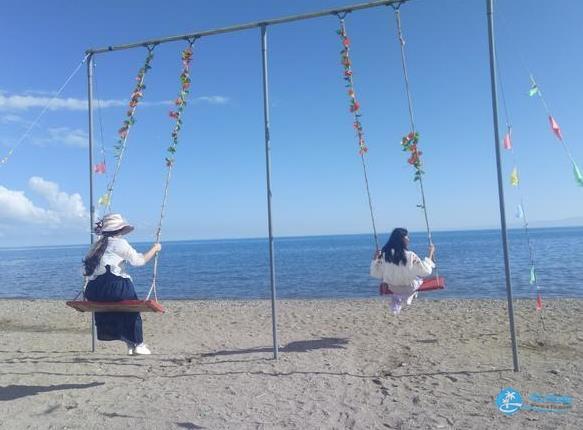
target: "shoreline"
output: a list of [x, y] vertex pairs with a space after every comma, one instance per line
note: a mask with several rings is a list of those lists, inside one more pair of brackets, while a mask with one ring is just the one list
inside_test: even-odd
[[[353, 301], [357, 302], [370, 301], [385, 301], [391, 297], [377, 295], [368, 297], [311, 297], [277, 298], [277, 303], [292, 302], [318, 302], [325, 301], [336, 302], [334, 301], [342, 302]], [[271, 297], [259, 298], [241, 298], [226, 297], [222, 298], [159, 298], [158, 302], [258, 302], [271, 301]], [[484, 297], [458, 297], [454, 298], [450, 297], [428, 297], [422, 292], [423, 296], [416, 298], [415, 301], [424, 302], [453, 302], [457, 301], [464, 302], [470, 302], [474, 301], [481, 302], [500, 302], [507, 303], [506, 297], [496, 297], [492, 298]], [[49, 303], [56, 302], [64, 302], [73, 300], [73, 296], [65, 298], [40, 298], [18, 297], [0, 297], [0, 302], [5, 301], [18, 301], [45, 302]], [[543, 303], [559, 301], [568, 301], [583, 302], [583, 297], [575, 296], [543, 296]], [[536, 301], [536, 296], [532, 297], [514, 296], [512, 302], [516, 304], [533, 303]], [[80, 300], [79, 296], [76, 300]]]
[[[152, 356], [129, 357], [122, 342], [98, 342], [96, 353], [91, 353], [90, 314], [79, 313], [57, 300], [0, 300], [0, 415], [5, 417], [0, 428], [100, 428], [123, 429], [134, 426], [150, 429], [166, 428], [255, 429], [293, 428], [498, 429], [503, 427], [580, 429], [583, 422], [583, 332], [579, 323], [583, 310], [583, 299], [547, 300], [545, 304], [545, 332], [541, 331], [532, 299], [514, 301], [521, 371], [513, 372], [505, 300], [417, 300], [397, 317], [390, 316], [384, 298], [349, 300], [278, 300], [279, 361], [272, 360], [271, 308], [269, 300], [204, 301], [192, 300], [164, 300], [166, 314], [142, 314], [145, 339], [152, 349]], [[564, 413], [543, 413], [525, 409], [508, 418], [497, 410], [494, 399], [504, 387], [515, 387], [524, 398], [533, 393], [552, 394], [572, 397], [574, 406]]]
[[[274, 236], [274, 240], [288, 240], [339, 237], [372, 236], [371, 232], [365, 232], [363, 233], [341, 233], [319, 234], [304, 234], [284, 236]], [[216, 242], [249, 241], [268, 241], [268, 237], [251, 237], [219, 238], [208, 238], [167, 240], [161, 241], [166, 244], [191, 242]], [[571, 225], [559, 225], [565, 220], [556, 220], [554, 226], [552, 221], [536, 221], [532, 222], [535, 226], [529, 227], [530, 230], [579, 230], [583, 228], [583, 223], [579, 223]], [[21, 250], [44, 248], [76, 248], [78, 247], [87, 248], [90, 244], [87, 242], [72, 244], [60, 244], [56, 245], [52, 244], [23, 246], [0, 246], [0, 251]], [[481, 227], [474, 227], [466, 229], [448, 228], [438, 229], [432, 229], [433, 233], [443, 234], [452, 233], [495, 232], [501, 231], [499, 226], [485, 226]], [[525, 229], [521, 224], [512, 224], [507, 227], [507, 231], [520, 231]], [[415, 235], [427, 235], [424, 226], [419, 229], [409, 231]], [[138, 238], [134, 243], [139, 244], [151, 244], [150, 238]], [[536, 227], [536, 223], [545, 223], [546, 225]], [[380, 233], [387, 236], [390, 232]]]

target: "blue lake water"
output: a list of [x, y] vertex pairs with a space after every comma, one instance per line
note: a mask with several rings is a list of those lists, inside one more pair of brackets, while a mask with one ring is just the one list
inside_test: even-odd
[[[266, 239], [164, 242], [159, 264], [158, 296], [163, 299], [268, 298], [270, 294], [268, 248]], [[377, 297], [379, 283], [367, 275], [374, 248], [370, 234], [314, 237], [275, 238], [276, 283], [278, 298], [324, 298]], [[500, 232], [492, 230], [434, 233], [440, 274], [446, 278], [446, 290], [424, 294], [429, 298], [502, 298], [506, 295]], [[0, 248], [0, 298], [37, 298], [72, 299], [82, 287], [81, 262], [88, 246]], [[530, 230], [536, 253], [538, 281], [544, 297], [583, 297], [580, 272], [583, 265], [583, 228], [552, 228]], [[523, 230], [510, 230], [509, 236], [514, 297], [535, 297], [535, 291], [529, 283], [530, 271], [526, 238]], [[146, 293], [150, 285], [152, 264], [139, 268], [129, 268], [139, 295]], [[422, 233], [411, 235], [411, 247], [423, 257], [426, 253], [426, 238]], [[133, 244], [139, 251], [146, 251], [148, 244]]]

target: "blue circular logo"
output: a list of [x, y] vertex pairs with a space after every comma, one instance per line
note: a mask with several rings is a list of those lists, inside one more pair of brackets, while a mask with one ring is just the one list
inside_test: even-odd
[[515, 413], [520, 410], [523, 405], [523, 401], [522, 397], [518, 391], [511, 387], [503, 388], [497, 396], [496, 399], [496, 404], [499, 410], [506, 415], [511, 415]]

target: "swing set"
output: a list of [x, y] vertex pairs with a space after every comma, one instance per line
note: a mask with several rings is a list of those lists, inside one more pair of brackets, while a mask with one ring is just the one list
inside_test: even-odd
[[[92, 229], [94, 224], [93, 185], [94, 173], [106, 173], [105, 159], [94, 166], [93, 159], [93, 63], [95, 55], [116, 51], [145, 47], [148, 51], [145, 63], [139, 71], [136, 86], [130, 98], [129, 109], [119, 133], [119, 139], [116, 149], [117, 162], [106, 192], [98, 201], [110, 212], [116, 179], [126, 150], [129, 133], [134, 123], [134, 115], [145, 90], [144, 82], [152, 60], [155, 47], [166, 42], [185, 41], [189, 44], [182, 52], [181, 57], [183, 68], [180, 77], [180, 88], [174, 111], [170, 112], [170, 117], [176, 121], [171, 136], [171, 143], [167, 150], [166, 163], [167, 173], [156, 237], [156, 241], [160, 240], [170, 181], [182, 123], [182, 116], [190, 90], [190, 62], [192, 58], [194, 42], [201, 37], [258, 28], [261, 36], [265, 149], [268, 228], [273, 342], [274, 359], [278, 358], [276, 299], [271, 201], [271, 183], [270, 136], [267, 53], [267, 26], [327, 16], [335, 16], [340, 20], [338, 34], [342, 40], [341, 62], [344, 68], [344, 78], [350, 99], [350, 111], [353, 115], [353, 126], [356, 132], [369, 207], [375, 246], [379, 250], [379, 244], [365, 158], [368, 149], [365, 143], [360, 104], [356, 99], [350, 54], [350, 44], [345, 25], [345, 18], [350, 12], [382, 6], [390, 6], [394, 9], [400, 46], [402, 68], [409, 115], [409, 133], [401, 140], [402, 150], [411, 153], [408, 162], [415, 170], [414, 180], [419, 183], [421, 203], [417, 206], [423, 210], [429, 244], [433, 244], [428, 214], [423, 179], [421, 152], [418, 148], [419, 134], [414, 123], [413, 106], [405, 54], [405, 44], [400, 17], [399, 7], [409, 0], [379, 0], [371, 2], [306, 14], [274, 19], [130, 44], [87, 50], [89, 130], [90, 204], [91, 208], [90, 221]], [[70, 306], [82, 312], [129, 312], [164, 312], [163, 308], [158, 302], [156, 291], [158, 257], [156, 253], [150, 290], [144, 300], [102, 303], [83, 300], [66, 302]], [[499, 150], [498, 145], [496, 80], [495, 71], [491, 65], [493, 106], [495, 125], [495, 135], [504, 254], [506, 273], [506, 286], [508, 294], [510, 328], [513, 348], [514, 368], [518, 371], [518, 363], [514, 325], [504, 210], [503, 192], [501, 184]], [[446, 281], [436, 271], [436, 277], [425, 280], [419, 291], [443, 289]], [[493, 26], [492, 15], [493, 0], [487, 0], [490, 49], [490, 62], [494, 64]], [[380, 294], [391, 294], [387, 285], [380, 285]], [[95, 333], [93, 329], [93, 351], [95, 351]], [[93, 232], [90, 243], [94, 242]], [[154, 298], [150, 299], [153, 292]]]
[[[187, 102], [187, 98], [190, 92], [190, 64], [193, 53], [192, 49], [195, 39], [193, 38], [188, 40], [189, 46], [183, 50], [181, 56], [183, 69], [180, 78], [180, 90], [179, 95], [175, 102], [176, 109], [170, 112], [170, 117], [175, 120], [175, 125], [171, 135], [171, 143], [167, 150], [165, 161], [167, 171], [158, 225], [156, 231], [156, 243], [160, 240], [172, 170], [174, 165], [176, 151], [182, 126], [182, 115]], [[113, 176], [109, 182], [106, 193], [99, 199], [99, 203], [105, 207], [107, 213], [111, 212], [113, 192], [116, 181], [127, 146], [128, 135], [135, 121], [134, 116], [140, 100], [143, 96], [144, 84], [146, 74], [151, 68], [150, 64], [153, 58], [154, 45], [147, 45], [148, 53], [144, 65], [139, 71], [136, 79], [137, 83], [131, 96], [127, 116], [118, 132], [119, 138], [116, 148], [116, 163]], [[144, 300], [127, 300], [115, 302], [99, 302], [84, 300], [75, 300], [85, 289], [88, 282], [86, 277], [83, 289], [74, 300], [65, 304], [81, 312], [153, 312], [160, 313], [164, 312], [163, 306], [159, 303], [156, 290], [158, 267], [158, 252], [154, 258], [154, 265], [151, 286]], [[106, 164], [105, 160], [94, 166], [93, 171], [105, 173], [106, 169]], [[153, 293], [154, 299], [149, 299]]]
[[[355, 131], [357, 135], [367, 195], [376, 250], [380, 249], [368, 177], [365, 155], [368, 149], [365, 142], [363, 127], [361, 121], [360, 103], [356, 99], [350, 54], [350, 41], [346, 30], [345, 19], [350, 11], [333, 13], [338, 17], [340, 27], [337, 32], [342, 41], [341, 62], [344, 68], [344, 78], [350, 99], [350, 111], [353, 115]], [[111, 213], [114, 188], [126, 150], [129, 134], [135, 122], [135, 114], [140, 101], [144, 95], [146, 74], [152, 68], [151, 63], [154, 57], [154, 48], [159, 43], [146, 44], [147, 54], [144, 65], [140, 68], [136, 78], [136, 85], [131, 94], [127, 113], [122, 125], [118, 132], [119, 138], [116, 147], [116, 161], [113, 175], [108, 184], [106, 193], [99, 198], [99, 204], [105, 208], [105, 213]], [[399, 10], [401, 3], [392, 4], [395, 14], [401, 51], [401, 60], [408, 105], [411, 132], [402, 141], [403, 149], [412, 153], [408, 161], [415, 169], [415, 181], [419, 182], [422, 202], [417, 206], [423, 209], [429, 245], [433, 243], [429, 222], [422, 176], [421, 152], [417, 149], [419, 136], [415, 128], [411, 93], [404, 48], [405, 44], [402, 29]], [[192, 47], [197, 37], [188, 38], [189, 45], [182, 53], [183, 70], [180, 76], [180, 94], [175, 103], [178, 108], [169, 115], [177, 122], [171, 136], [173, 141], [167, 151], [168, 155], [166, 159], [167, 173], [158, 227], [156, 231], [156, 243], [160, 239], [169, 186], [179, 134], [182, 124], [182, 114], [187, 102], [191, 84], [189, 67], [192, 57]], [[156, 252], [151, 286], [146, 298], [142, 300], [128, 300], [116, 302], [96, 302], [85, 300], [73, 300], [65, 304], [81, 312], [164, 312], [164, 307], [157, 301], [156, 286], [158, 267], [158, 254]], [[424, 279], [418, 291], [427, 291], [445, 288], [445, 279], [438, 276]], [[93, 173], [107, 173], [105, 151], [102, 147], [102, 161], [93, 167]], [[378, 290], [381, 295], [392, 294], [389, 286], [382, 282]], [[149, 299], [154, 292], [154, 300]], [[86, 280], [83, 291], [87, 284]]]

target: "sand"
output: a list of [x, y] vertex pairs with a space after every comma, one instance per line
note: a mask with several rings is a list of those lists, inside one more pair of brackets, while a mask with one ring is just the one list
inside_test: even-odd
[[[90, 316], [67, 308], [62, 301], [0, 300], [0, 428], [5, 429], [127, 429], [276, 429], [354, 428], [359, 429], [583, 429], [583, 299], [545, 300], [546, 331], [540, 331], [533, 301], [518, 300], [515, 306], [520, 354], [521, 372], [513, 372], [505, 300], [418, 300], [397, 318], [388, 313], [386, 300], [286, 300], [278, 303], [280, 358], [272, 361], [270, 301], [165, 301], [168, 312], [164, 315], [144, 314], [144, 333], [154, 355], [127, 357], [124, 343], [99, 341], [96, 353], [91, 353]], [[530, 393], [557, 394], [573, 397], [573, 408], [564, 413], [523, 411], [507, 417], [497, 410], [494, 399], [503, 387], [514, 387], [525, 397]]]

